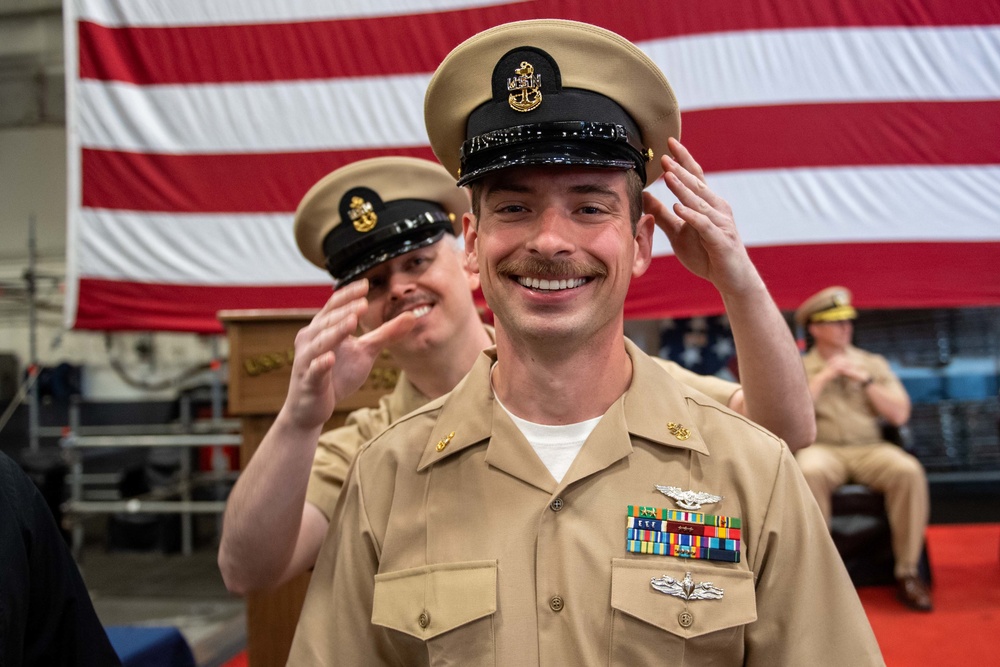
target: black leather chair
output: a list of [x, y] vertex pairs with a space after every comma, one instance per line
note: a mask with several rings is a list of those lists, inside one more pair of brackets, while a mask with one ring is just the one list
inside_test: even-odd
[[[889, 525], [883, 494], [861, 484], [847, 484], [838, 488], [832, 496], [831, 521], [831, 535], [855, 586], [895, 584], [894, 563]], [[888, 441], [904, 447], [905, 437], [899, 428], [886, 425], [883, 429], [883, 437]], [[925, 545], [919, 566], [919, 574], [930, 586], [932, 582], [928, 554]]]

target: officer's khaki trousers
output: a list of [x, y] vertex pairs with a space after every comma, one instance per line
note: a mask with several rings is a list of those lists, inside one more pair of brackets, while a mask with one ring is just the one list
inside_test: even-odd
[[826, 445], [817, 443], [798, 451], [795, 455], [804, 476], [829, 526], [831, 515], [831, 495], [838, 487], [849, 482], [864, 484], [884, 494], [892, 539], [896, 578], [916, 575], [925, 537], [925, 532], [929, 518], [929, 492], [925, 473], [919, 461], [899, 447], [890, 443], [881, 442], [876, 444], [853, 445]]

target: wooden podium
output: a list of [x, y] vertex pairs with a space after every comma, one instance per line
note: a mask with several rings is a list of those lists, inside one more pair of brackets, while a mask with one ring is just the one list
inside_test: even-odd
[[[286, 397], [294, 354], [294, 340], [298, 331], [309, 323], [317, 310], [245, 310], [241, 311], [222, 311], [217, 315], [226, 327], [229, 344], [229, 371], [228, 406], [230, 414], [240, 418], [242, 426], [241, 467], [245, 467], [273, 422]], [[273, 590], [250, 594], [247, 598], [247, 656], [250, 667], [285, 667], [309, 579], [308, 572]], [[340, 403], [327, 425], [327, 429], [342, 425], [348, 413], [360, 407], [376, 405], [380, 397], [393, 389], [400, 372], [383, 356], [376, 363], [369, 378], [360, 390]]]

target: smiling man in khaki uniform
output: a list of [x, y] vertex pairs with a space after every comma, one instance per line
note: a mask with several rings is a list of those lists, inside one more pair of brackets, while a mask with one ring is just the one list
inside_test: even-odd
[[[661, 222], [682, 262], [717, 286], [727, 305], [749, 293], [767, 293], [746, 257], [727, 204], [708, 189], [694, 160], [676, 140], [680, 129], [676, 101], [664, 75], [634, 44], [597, 27], [565, 21], [541, 20], [503, 25], [475, 36], [455, 49], [438, 69], [428, 89], [424, 110], [432, 145], [442, 163], [473, 191], [473, 213], [464, 217], [466, 252], [496, 318], [496, 348], [486, 351], [454, 391], [398, 421], [359, 452], [338, 506], [339, 531], [330, 531], [317, 563], [290, 656], [289, 665], [544, 665], [649, 664], [784, 665], [881, 664], [878, 647], [829, 534], [787, 447], [775, 436], [703, 394], [679, 383], [623, 337], [623, 307], [629, 284], [651, 263], [653, 220]], [[669, 210], [641, 192], [667, 169], [666, 183], [683, 204]], [[651, 160], [669, 150], [676, 159]]]
[[816, 411], [817, 441], [810, 447], [796, 453], [796, 458], [828, 524], [831, 516], [831, 495], [838, 487], [851, 481], [866, 485], [884, 494], [891, 532], [899, 601], [918, 611], [931, 611], [932, 605], [929, 589], [917, 572], [929, 516], [929, 492], [925, 473], [919, 461], [900, 447], [884, 440], [881, 430], [882, 421], [898, 427], [906, 424], [910, 414], [910, 401], [905, 389], [884, 357], [858, 349], [852, 345], [853, 323], [857, 313], [851, 302], [852, 293], [844, 287], [834, 286], [822, 290], [805, 301], [795, 313], [797, 324], [807, 327], [814, 343], [804, 360]]
[[[305, 258], [329, 270], [338, 290], [296, 339], [293, 372], [285, 405], [229, 497], [219, 555], [220, 571], [229, 590], [242, 594], [276, 585], [313, 567], [328, 528], [349, 466], [363, 443], [381, 433], [391, 422], [452, 389], [469, 370], [482, 349], [493, 345], [493, 331], [482, 324], [471, 296], [479, 277], [467, 269], [456, 239], [462, 215], [469, 209], [468, 195], [441, 165], [418, 158], [387, 156], [358, 161], [335, 170], [316, 183], [303, 198], [295, 217], [296, 240]], [[781, 434], [793, 449], [810, 443], [814, 434], [811, 404], [797, 354], [776, 306], [764, 295], [742, 297], [731, 319], [735, 336], [756, 341], [761, 363], [743, 368], [748, 394], [737, 384], [695, 374], [667, 360], [659, 361], [672, 376]], [[365, 378], [383, 345], [402, 372], [395, 388], [374, 407], [351, 412], [344, 426], [318, 435], [339, 400]], [[366, 334], [353, 336], [357, 322]]]

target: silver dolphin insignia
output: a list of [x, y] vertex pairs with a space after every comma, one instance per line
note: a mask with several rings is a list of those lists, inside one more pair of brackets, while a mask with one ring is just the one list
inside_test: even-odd
[[710, 582], [694, 583], [690, 572], [686, 572], [683, 581], [678, 581], [667, 575], [651, 579], [651, 586], [656, 590], [671, 596], [679, 597], [686, 600], [708, 600], [721, 599], [724, 593], [723, 589], [718, 588]]
[[665, 495], [675, 500], [678, 506], [686, 510], [700, 510], [702, 504], [710, 504], [720, 502], [724, 497], [702, 492], [698, 492], [690, 490], [682, 490], [680, 487], [655, 485], [656, 489]]

